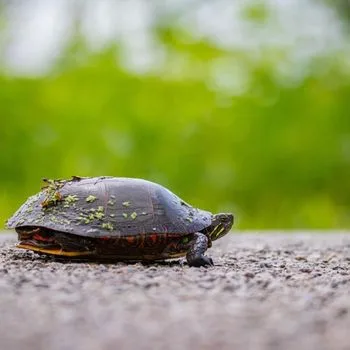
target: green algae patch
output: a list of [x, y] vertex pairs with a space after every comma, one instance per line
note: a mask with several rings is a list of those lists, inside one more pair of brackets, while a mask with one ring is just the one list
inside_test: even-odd
[[108, 223], [104, 223], [102, 224], [102, 228], [109, 230], [113, 230], [114, 227], [113, 226], [109, 221]]
[[75, 195], [69, 195], [64, 198], [64, 206], [65, 208], [69, 208], [71, 205], [75, 205], [73, 204], [79, 200], [79, 198]]
[[86, 202], [90, 203], [94, 202], [97, 198], [96, 196], [90, 195], [86, 198]]
[[105, 214], [99, 211], [95, 213], [94, 216], [96, 219], [101, 220], [102, 220], [105, 215]]

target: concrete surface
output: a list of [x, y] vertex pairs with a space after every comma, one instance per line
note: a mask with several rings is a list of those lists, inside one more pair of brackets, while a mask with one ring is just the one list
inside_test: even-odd
[[350, 234], [343, 233], [325, 234], [289, 233], [241, 234], [227, 236], [215, 244], [208, 252], [217, 264], [214, 268], [190, 268], [185, 264], [174, 262], [150, 265], [132, 264], [63, 263], [14, 248], [15, 236], [2, 235], [0, 239], [0, 350], [78, 349], [113, 349], [270, 349], [327, 350], [350, 349]]

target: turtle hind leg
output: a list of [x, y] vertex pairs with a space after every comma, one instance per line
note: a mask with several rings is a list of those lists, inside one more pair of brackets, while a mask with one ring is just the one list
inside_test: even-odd
[[204, 254], [207, 249], [209, 245], [209, 240], [207, 236], [205, 234], [201, 233], [195, 233], [192, 240], [189, 243], [189, 249], [186, 256], [187, 261], [190, 267], [191, 266], [195, 267], [208, 266], [212, 266], [214, 265], [212, 259], [204, 255]]

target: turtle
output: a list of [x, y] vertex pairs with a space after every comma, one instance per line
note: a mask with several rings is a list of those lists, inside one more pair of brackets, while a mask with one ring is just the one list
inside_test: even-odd
[[115, 261], [153, 261], [185, 257], [190, 267], [213, 266], [213, 260], [204, 254], [214, 241], [222, 237], [230, 231], [234, 220], [233, 214], [229, 213], [212, 214], [211, 212], [199, 209], [193, 207], [162, 185], [144, 179], [106, 176], [94, 177], [82, 177], [74, 176], [69, 179], [60, 179], [56, 180], [44, 179], [44, 184], [38, 193], [28, 198], [7, 222], [7, 227], [16, 230], [18, 237], [17, 247], [60, 258], [75, 259], [103, 259]]

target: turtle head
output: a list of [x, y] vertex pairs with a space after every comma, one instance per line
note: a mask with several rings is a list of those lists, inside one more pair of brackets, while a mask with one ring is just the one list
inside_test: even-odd
[[213, 215], [212, 222], [211, 224], [207, 229], [208, 234], [211, 239], [212, 240], [216, 240], [227, 234], [230, 230], [232, 226], [234, 221], [234, 217], [232, 214], [228, 213], [221, 213]]

